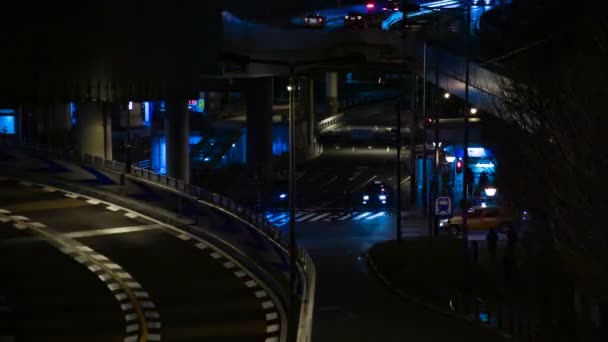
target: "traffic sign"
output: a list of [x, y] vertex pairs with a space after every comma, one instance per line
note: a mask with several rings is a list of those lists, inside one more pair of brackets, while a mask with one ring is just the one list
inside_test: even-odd
[[452, 214], [452, 205], [451, 198], [449, 197], [443, 196], [437, 198], [435, 204], [435, 215], [438, 216], [451, 216]]

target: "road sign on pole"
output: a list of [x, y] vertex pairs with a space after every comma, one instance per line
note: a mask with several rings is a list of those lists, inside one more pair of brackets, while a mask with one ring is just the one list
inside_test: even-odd
[[437, 198], [435, 204], [435, 215], [438, 216], [451, 216], [452, 214], [452, 205], [451, 198], [449, 197], [443, 196]]

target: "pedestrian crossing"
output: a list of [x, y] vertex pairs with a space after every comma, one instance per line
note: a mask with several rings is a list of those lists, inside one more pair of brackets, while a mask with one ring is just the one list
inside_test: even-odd
[[[295, 222], [320, 222], [343, 221], [370, 221], [390, 214], [386, 211], [355, 211], [347, 213], [343, 211], [338, 211], [326, 209], [322, 209], [318, 210], [303, 210], [295, 212]], [[269, 222], [277, 226], [281, 226], [289, 222], [289, 211], [272, 211], [270, 212], [266, 212], [265, 215]]]

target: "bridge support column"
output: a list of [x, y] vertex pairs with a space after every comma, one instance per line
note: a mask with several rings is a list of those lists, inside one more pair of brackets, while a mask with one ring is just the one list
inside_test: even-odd
[[47, 111], [48, 119], [48, 124], [46, 128], [49, 142], [50, 145], [59, 147], [66, 146], [70, 143], [70, 132], [72, 128], [71, 105], [69, 102], [64, 104], [54, 105], [49, 106]]
[[273, 84], [271, 76], [264, 78], [249, 79], [249, 81], [246, 98], [247, 106], [247, 140], [246, 157], [248, 166], [253, 174], [253, 178], [265, 184], [270, 182], [273, 176], [272, 159], [272, 147], [273, 131], [272, 126], [273, 104]]
[[333, 116], [337, 114], [339, 109], [338, 90], [338, 72], [327, 72], [325, 76], [326, 92], [326, 97], [329, 111], [328, 116]]
[[166, 155], [167, 175], [174, 178], [181, 180], [187, 183], [190, 183], [189, 152], [189, 114], [187, 101], [180, 99], [166, 100], [165, 134], [166, 136]]
[[76, 126], [76, 135], [78, 151], [83, 154], [89, 154], [97, 157], [101, 157], [107, 159], [112, 159], [112, 131], [111, 118], [108, 105], [101, 102], [93, 103], [81, 103], [77, 105]]
[[307, 138], [306, 143], [308, 147], [312, 150], [316, 142], [315, 131], [316, 122], [314, 102], [314, 81], [309, 78], [303, 78], [301, 81], [301, 102], [303, 106], [304, 110], [304, 114], [307, 119]]

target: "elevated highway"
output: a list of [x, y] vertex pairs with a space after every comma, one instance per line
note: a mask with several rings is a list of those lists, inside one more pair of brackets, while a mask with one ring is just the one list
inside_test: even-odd
[[[420, 76], [424, 75], [423, 67], [425, 55], [428, 61], [434, 61], [436, 54], [440, 54], [439, 87], [459, 97], [464, 99], [466, 73], [465, 58], [439, 48], [427, 47], [425, 51], [423, 42], [412, 39], [403, 39], [399, 31], [384, 31], [380, 29], [359, 30], [341, 29], [312, 30], [279, 28], [257, 23], [247, 22], [227, 12], [223, 12], [224, 36], [224, 50], [256, 59], [280, 61], [294, 64], [357, 53], [365, 56], [365, 62], [341, 66], [324, 65], [329, 69], [375, 68], [396, 71], [410, 69]], [[511, 81], [507, 78], [502, 76], [475, 62], [471, 62], [469, 74], [469, 100], [472, 105], [485, 111], [496, 114], [502, 103], [501, 85]], [[254, 77], [287, 74], [290, 69], [286, 66], [250, 63], [245, 70], [223, 72], [223, 77]], [[435, 74], [434, 63], [427, 63], [427, 81], [435, 84]]]

